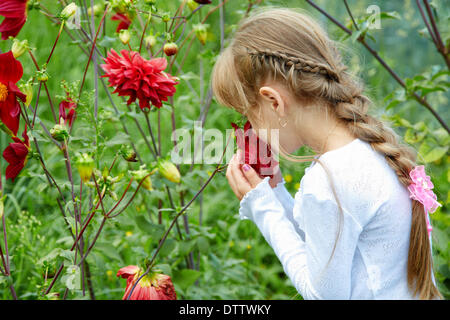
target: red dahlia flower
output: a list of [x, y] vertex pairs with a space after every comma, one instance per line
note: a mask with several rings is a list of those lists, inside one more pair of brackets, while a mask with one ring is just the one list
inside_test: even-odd
[[27, 128], [25, 125], [25, 129], [22, 135], [23, 141], [17, 137], [12, 138], [15, 143], [10, 143], [8, 147], [4, 150], [3, 155], [4, 159], [9, 163], [8, 167], [6, 169], [6, 180], [11, 178], [13, 182], [17, 176], [24, 167], [26, 163], [30, 147], [29, 139], [27, 133]]
[[6, 17], [0, 25], [0, 33], [2, 33], [2, 39], [5, 40], [9, 38], [9, 36], [16, 37], [25, 23], [27, 18], [27, 0], [0, 0], [0, 15]]
[[230, 123], [235, 130], [236, 141], [239, 149], [244, 150], [244, 162], [249, 165], [262, 177], [268, 176], [272, 178], [274, 173], [274, 169], [279, 163], [273, 159], [270, 145], [266, 144], [263, 140], [259, 139], [252, 129], [249, 121], [247, 121], [244, 126], [244, 132], [234, 123]]
[[[131, 295], [130, 300], [176, 300], [177, 298], [173, 284], [169, 276], [159, 273], [147, 274], [137, 284]], [[135, 282], [143, 272], [138, 266], [131, 265], [118, 270], [117, 276], [127, 279], [127, 284], [124, 296], [123, 296], [122, 300], [127, 300], [128, 297]]]
[[75, 116], [75, 109], [77, 106], [76, 102], [75, 102], [70, 98], [69, 94], [67, 94], [67, 98], [60, 103], [59, 108], [59, 117], [64, 120], [64, 124], [68, 125], [67, 124], [67, 121], [70, 128], [71, 126]]
[[116, 29], [117, 34], [118, 33], [122, 30], [124, 29], [128, 29], [132, 22], [132, 21], [127, 14], [117, 13], [115, 15], [111, 17], [111, 20], [118, 21], [120, 21]]
[[13, 53], [10, 51], [0, 55], [0, 119], [16, 136], [19, 128], [20, 106], [17, 97], [24, 102], [26, 101], [26, 95], [22, 93], [16, 85], [16, 84], [21, 78], [23, 74], [23, 69], [21, 63], [13, 57]]
[[167, 65], [167, 60], [164, 58], [156, 58], [149, 60], [144, 59], [138, 52], [121, 50], [121, 56], [113, 49], [110, 50], [102, 67], [106, 74], [101, 77], [108, 77], [110, 86], [116, 88], [113, 93], [117, 93], [121, 96], [129, 96], [127, 103], [129, 105], [137, 99], [139, 99], [139, 105], [141, 109], [150, 108], [149, 101], [159, 109], [162, 105], [162, 101], [168, 101], [168, 96], [172, 96], [176, 90], [174, 85], [178, 84], [177, 79], [163, 71]]

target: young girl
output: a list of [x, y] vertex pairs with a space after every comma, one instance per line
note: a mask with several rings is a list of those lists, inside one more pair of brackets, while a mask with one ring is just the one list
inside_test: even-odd
[[[271, 145], [274, 151], [293, 161], [312, 161], [301, 181], [300, 188], [293, 199], [286, 190], [279, 169], [272, 178], [266, 177], [262, 179], [252, 167], [243, 163], [242, 151], [238, 151], [228, 165], [227, 176], [231, 188], [240, 200], [239, 218], [253, 220], [281, 262], [285, 272], [304, 299], [436, 299], [441, 297], [434, 280], [427, 210], [433, 212], [439, 204], [432, 190], [432, 185], [421, 166], [415, 167], [415, 153], [407, 146], [399, 143], [396, 133], [368, 113], [369, 99], [363, 95], [362, 86], [346, 70], [335, 45], [317, 23], [306, 15], [288, 8], [265, 8], [241, 22], [235, 35], [228, 47], [221, 53], [214, 67], [212, 78], [213, 91], [219, 103], [231, 107], [248, 118], [257, 135], [259, 129], [279, 129], [279, 146]], [[297, 157], [290, 154], [304, 145], [311, 147], [317, 154], [313, 157]], [[270, 141], [267, 135], [263, 140]]]

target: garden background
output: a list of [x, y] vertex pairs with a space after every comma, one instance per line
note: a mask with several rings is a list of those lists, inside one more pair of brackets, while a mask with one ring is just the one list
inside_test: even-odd
[[[4, 200], [2, 231], [5, 225], [9, 255], [10, 276], [0, 275], [1, 299], [12, 299], [11, 283], [18, 299], [122, 299], [126, 280], [116, 277], [118, 269], [130, 265], [142, 265], [153, 257], [161, 238], [175, 217], [213, 174], [213, 179], [180, 216], [158, 253], [154, 263], [162, 272], [171, 276], [179, 299], [301, 299], [285, 274], [277, 258], [254, 224], [238, 219], [239, 203], [228, 186], [224, 173], [214, 165], [180, 165], [181, 183], [174, 183], [157, 174], [152, 175], [153, 190], [139, 189], [134, 181], [119, 207], [136, 194], [130, 205], [116, 217], [107, 219], [104, 226], [100, 208], [84, 232], [84, 250], [96, 242], [80, 269], [70, 248], [74, 240], [70, 232], [77, 232], [74, 218], [70, 216], [72, 186], [84, 221], [97, 198], [95, 188], [83, 186], [80, 203], [80, 176], [73, 169], [73, 184], [68, 180], [64, 155], [44, 130], [55, 125], [46, 91], [35, 78], [31, 108], [38, 106], [32, 136], [36, 138], [46, 165], [65, 198], [62, 208], [56, 203], [61, 194], [48, 180], [36, 153], [35, 145], [31, 143], [34, 155], [14, 183], [5, 180], [4, 171], [8, 163], [0, 159]], [[104, 201], [106, 208], [112, 208], [130, 183], [130, 170], [138, 170], [141, 163], [128, 162], [118, 155], [122, 146], [134, 144], [142, 162], [149, 167], [155, 160], [151, 151], [153, 145], [148, 133], [147, 116], [163, 157], [169, 155], [174, 145], [170, 138], [174, 126], [194, 131], [194, 121], [202, 120], [205, 128], [230, 129], [230, 123], [241, 118], [236, 112], [219, 105], [211, 95], [210, 76], [215, 59], [222, 47], [226, 47], [239, 21], [257, 7], [269, 5], [304, 9], [322, 23], [331, 36], [347, 47], [348, 67], [364, 79], [368, 94], [374, 102], [372, 112], [391, 124], [397, 133], [418, 150], [420, 163], [424, 164], [435, 186], [434, 191], [442, 207], [432, 214], [434, 267], [439, 288], [446, 298], [450, 297], [449, 243], [450, 159], [449, 155], [448, 64], [432, 40], [415, 1], [274, 1], [215, 1], [196, 10], [173, 34], [180, 49], [177, 55], [165, 58], [175, 60], [170, 73], [180, 78], [172, 105], [165, 103], [159, 110], [153, 106], [146, 117], [133, 103], [129, 109], [124, 100], [104, 87], [107, 81], [94, 76], [102, 72], [99, 65], [111, 47], [117, 51], [130, 48], [123, 44], [115, 32], [118, 22], [111, 20], [112, 12], [106, 14], [87, 73], [83, 91], [70, 137], [69, 156], [74, 159], [78, 153], [88, 152], [94, 155], [95, 167], [101, 171], [115, 162], [109, 176], [120, 178]], [[66, 95], [62, 82], [77, 92], [80, 87], [94, 37], [104, 12], [103, 7], [95, 17], [95, 28], [83, 11], [81, 18], [82, 30], [64, 28], [46, 70], [49, 77], [46, 83], [55, 111]], [[21, 40], [27, 39], [38, 65], [43, 68], [59, 32], [60, 20], [57, 16], [70, 1], [30, 1], [27, 21], [17, 38]], [[154, 13], [144, 35], [154, 34], [157, 40], [151, 51], [163, 57], [164, 32], [172, 21], [163, 22], [163, 13], [172, 18], [183, 1], [156, 1]], [[430, 7], [443, 43], [449, 53], [449, 2], [431, 0]], [[148, 1], [135, 1], [136, 14], [130, 27], [131, 34], [130, 47], [138, 51], [149, 10]], [[294, 195], [308, 163], [296, 165], [282, 160], [281, 164], [288, 190]], [[24, 68], [23, 83], [36, 76], [36, 67], [28, 53], [19, 58]], [[380, 28], [370, 28], [368, 8], [373, 4], [381, 9]], [[203, 45], [193, 28], [202, 22], [208, 24], [206, 41]], [[350, 35], [310, 4], [323, 8], [349, 31]], [[0, 133], [0, 149], [4, 150], [11, 141], [6, 134]], [[0, 50], [5, 53], [11, 49], [12, 40], [0, 41]], [[379, 57], [403, 82], [403, 87], [375, 56]], [[62, 262], [66, 262], [59, 277], [47, 292]], [[185, 6], [176, 16], [189, 16], [192, 10]], [[91, 0], [74, 1], [81, 7], [91, 5]], [[441, 117], [441, 124], [425, 105], [430, 107]], [[347, 9], [347, 4], [359, 28], [355, 28]], [[311, 150], [302, 147], [298, 155], [311, 154]], [[140, 53], [149, 60], [149, 51], [145, 47]], [[423, 1], [418, 1], [426, 16], [427, 12]], [[96, 239], [96, 232], [103, 227], [102, 231]], [[35, 103], [41, 86], [39, 101]], [[94, 0], [99, 5], [105, 2]]]

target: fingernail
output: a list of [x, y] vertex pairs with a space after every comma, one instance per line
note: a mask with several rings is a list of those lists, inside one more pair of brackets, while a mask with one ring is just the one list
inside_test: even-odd
[[250, 170], [250, 166], [248, 164], [244, 164], [243, 167], [244, 172], [248, 172], [246, 171]]

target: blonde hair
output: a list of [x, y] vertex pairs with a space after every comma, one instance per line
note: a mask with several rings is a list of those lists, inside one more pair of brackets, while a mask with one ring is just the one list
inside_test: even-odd
[[[413, 149], [399, 142], [399, 138], [392, 129], [368, 113], [370, 101], [363, 93], [363, 86], [357, 78], [346, 70], [336, 44], [330, 40], [322, 28], [312, 18], [296, 9], [269, 6], [255, 10], [251, 16], [241, 21], [231, 42], [220, 54], [213, 69], [212, 78], [212, 86], [215, 97], [220, 104], [230, 107], [244, 115], [253, 117], [259, 102], [259, 88], [269, 77], [282, 82], [302, 106], [313, 105], [325, 105], [328, 112], [340, 123], [346, 126], [354, 136], [369, 143], [374, 150], [382, 154], [391, 168], [395, 171], [400, 182], [406, 187], [412, 182], [408, 172], [415, 166], [416, 156]], [[412, 200], [412, 221], [408, 256], [407, 275], [409, 288], [422, 299], [443, 298], [432, 281], [433, 264], [423, 205], [416, 200]], [[335, 191], [330, 173], [320, 160], [307, 156], [300, 157], [291, 155], [280, 149], [280, 154], [289, 160], [297, 162], [316, 161], [321, 164], [331, 181], [332, 190], [341, 211], [337, 242], [340, 234], [343, 211]], [[336, 247], [335, 243], [332, 256]]]

